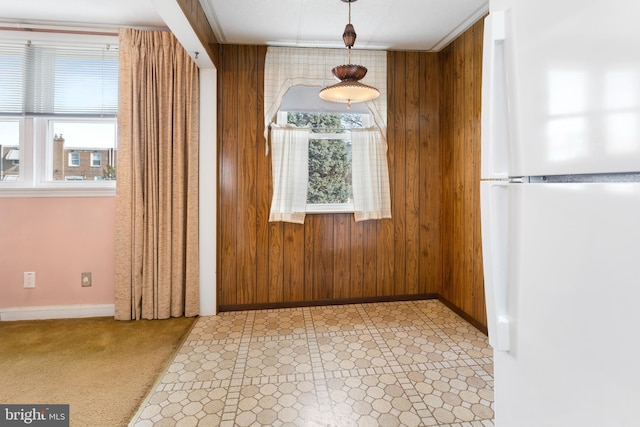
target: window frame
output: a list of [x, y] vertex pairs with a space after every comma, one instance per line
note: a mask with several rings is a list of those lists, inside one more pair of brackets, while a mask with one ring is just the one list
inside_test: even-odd
[[[52, 147], [53, 129], [48, 129], [50, 120], [78, 122], [82, 121], [97, 122], [105, 120], [114, 123], [117, 127], [117, 119], [115, 114], [92, 113], [86, 114], [50, 114], [44, 113], [33, 114], [23, 113], [19, 114], [15, 113], [0, 114], [0, 120], [19, 120], [19, 163], [20, 171], [17, 181], [0, 181], [0, 198], [9, 197], [112, 197], [116, 194], [116, 180], [53, 181], [52, 168]], [[11, 44], [27, 44], [31, 43], [55, 47], [78, 49], [93, 48], [104, 45], [107, 49], [118, 49], [118, 37], [113, 35], [84, 35], [80, 37], [76, 35], [7, 31], [0, 30], [0, 42]]]
[[[6, 185], [6, 183], [13, 183], [20, 179], [21, 175], [22, 167], [21, 162], [23, 154], [21, 147], [20, 140], [20, 136], [22, 133], [22, 128], [21, 130], [22, 123], [19, 118], [15, 117], [0, 117], [0, 123], [7, 122], [12, 122], [17, 124], [18, 130], [18, 140], [17, 145], [0, 145], [0, 147], [14, 147], [8, 150], [18, 150], [18, 159], [11, 159], [11, 166], [18, 166], [19, 170], [18, 175], [5, 175], [4, 178], [0, 175], [0, 185]], [[4, 164], [7, 160], [5, 156], [8, 156], [9, 152], [5, 153], [0, 151], [0, 161], [2, 164], [0, 167], [3, 171]], [[15, 179], [7, 179], [7, 176], [13, 177], [14, 176], [18, 177]]]
[[[355, 206], [352, 199], [351, 202], [343, 203], [315, 203], [313, 204], [307, 203], [305, 208], [307, 213], [353, 213], [355, 210]], [[338, 140], [351, 141], [351, 133], [349, 132], [343, 134], [333, 133], [309, 133], [309, 145], [311, 140]], [[353, 196], [352, 192], [350, 196]]]
[[[16, 181], [0, 181], [0, 198], [7, 197], [104, 197], [115, 196], [116, 180], [85, 180], [80, 182], [75, 180], [63, 180], [55, 181], [48, 178], [52, 176], [52, 144], [47, 142], [54, 140], [52, 121], [95, 122], [111, 122], [117, 126], [117, 118], [86, 118], [51, 116], [26, 116], [18, 118], [20, 133], [19, 139], [20, 163], [20, 175]], [[7, 116], [0, 116], [0, 119], [15, 119], [15, 117]]]
[[[68, 163], [67, 167], [80, 167], [81, 158], [80, 157], [80, 152], [74, 151], [67, 153], [69, 154]], [[77, 163], [76, 165], [76, 161], [77, 159]]]
[[[355, 205], [353, 200], [349, 203], [327, 204], [312, 204], [306, 203], [306, 214], [355, 213]], [[309, 133], [309, 140], [314, 139], [334, 139], [351, 140], [351, 136], [350, 132], [342, 134], [338, 133]], [[297, 111], [290, 109], [287, 111], [279, 110], [276, 117], [276, 123], [279, 125], [284, 126], [288, 124], [287, 115], [290, 113], [310, 113], [306, 111]], [[363, 121], [362, 126], [364, 128], [370, 127], [373, 120], [371, 114], [357, 113], [362, 116]], [[322, 114], [326, 113], [333, 114], [348, 114], [350, 113], [338, 112], [331, 113], [327, 112], [318, 112], [318, 114]]]
[[[90, 167], [93, 168], [102, 168], [102, 161], [103, 157], [101, 152], [95, 152], [95, 151], [90, 153]], [[94, 163], [96, 159], [98, 160], [98, 164]]]

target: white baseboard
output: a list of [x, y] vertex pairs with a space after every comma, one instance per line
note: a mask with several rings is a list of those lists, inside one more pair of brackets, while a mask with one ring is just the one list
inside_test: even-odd
[[114, 304], [80, 304], [76, 305], [45, 306], [27, 307], [22, 307], [0, 308], [0, 321], [30, 320], [49, 319], [75, 318], [94, 317], [113, 317], [115, 314], [115, 308]]

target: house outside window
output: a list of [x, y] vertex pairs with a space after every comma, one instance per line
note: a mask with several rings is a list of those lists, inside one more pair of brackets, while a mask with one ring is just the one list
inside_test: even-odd
[[[117, 147], [116, 146], [117, 128], [114, 120], [83, 120], [55, 119], [48, 121], [47, 128], [53, 132], [50, 156], [47, 165], [47, 175], [53, 182], [64, 181], [115, 181]], [[66, 168], [61, 159], [75, 152], [79, 158], [78, 163], [71, 169], [72, 165]], [[76, 177], [68, 180], [69, 176]], [[77, 179], [79, 175], [83, 179]]]
[[68, 161], [68, 166], [71, 167], [80, 167], [80, 153], [78, 152], [70, 152], [68, 155], [69, 163]]
[[98, 152], [91, 152], [90, 155], [91, 167], [101, 167], [102, 165], [102, 153]]

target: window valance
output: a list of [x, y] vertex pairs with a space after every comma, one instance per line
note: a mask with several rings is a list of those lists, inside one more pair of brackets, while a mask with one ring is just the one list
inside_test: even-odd
[[[335, 83], [335, 79], [330, 70], [337, 65], [344, 64], [347, 60], [347, 53], [345, 49], [300, 48], [282, 47], [268, 47], [266, 56], [264, 78], [264, 110], [265, 114], [264, 131], [265, 138], [267, 138], [270, 123], [274, 122], [284, 96], [289, 89], [294, 86], [313, 86], [322, 87]], [[386, 51], [356, 50], [351, 52], [351, 62], [363, 65], [369, 70], [362, 82], [379, 89], [380, 95], [377, 99], [366, 103], [373, 117], [375, 126], [380, 130], [382, 135], [386, 138], [387, 96], [387, 55]]]

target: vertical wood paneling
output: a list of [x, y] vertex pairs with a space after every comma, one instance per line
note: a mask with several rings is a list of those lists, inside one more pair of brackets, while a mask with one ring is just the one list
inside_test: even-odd
[[482, 272], [479, 197], [480, 130], [482, 42], [483, 22], [479, 21], [441, 52], [441, 68], [443, 77], [441, 111], [442, 164], [444, 181], [442, 198], [443, 228], [446, 237], [443, 241], [443, 262], [444, 268], [442, 296], [479, 323], [486, 326], [486, 318], [484, 298], [484, 284]]
[[305, 242], [304, 251], [305, 249], [304, 266], [305, 275], [304, 298], [305, 301], [310, 301], [314, 300], [314, 286], [315, 278], [314, 259], [313, 255], [314, 251], [314, 237], [315, 235], [313, 231], [315, 226], [315, 216], [309, 216], [305, 221], [304, 227], [305, 233], [304, 238]]
[[[470, 29], [471, 42], [470, 51], [475, 52], [472, 71], [473, 77], [469, 80], [472, 91], [474, 109], [472, 123], [472, 135], [474, 155], [473, 160], [472, 187], [479, 188], [481, 175], [481, 148], [480, 144], [481, 138], [481, 108], [476, 107], [481, 105], [482, 91], [482, 68], [481, 53], [483, 49], [483, 25], [476, 25]], [[473, 304], [472, 311], [477, 321], [483, 325], [487, 325], [484, 286], [484, 278], [482, 248], [480, 206], [480, 194], [478, 190], [473, 193], [473, 209], [475, 213], [473, 249], [471, 256], [474, 261], [473, 276], [477, 281], [473, 293]]]
[[249, 89], [255, 88], [257, 81], [257, 49], [254, 45], [242, 50], [238, 55], [237, 79], [238, 77], [237, 97], [243, 100], [243, 106], [238, 109], [238, 128], [238, 166], [236, 179], [238, 183], [237, 214], [236, 228], [237, 232], [237, 240], [246, 244], [239, 246], [237, 251], [238, 285], [238, 304], [248, 304], [257, 302], [256, 271], [257, 230], [256, 225], [256, 194], [257, 148], [256, 144], [257, 114], [257, 91]]
[[354, 223], [352, 215], [338, 214], [308, 215], [304, 226], [268, 222], [271, 193], [271, 158], [264, 156], [264, 142], [261, 135], [263, 78], [265, 47], [222, 45], [220, 49], [219, 88], [219, 177], [220, 199], [219, 208], [220, 288], [224, 296], [220, 301], [227, 306], [308, 301], [334, 298], [389, 297], [437, 291], [438, 254], [433, 246], [440, 242], [439, 219], [437, 205], [439, 198], [439, 148], [437, 112], [439, 108], [437, 53], [389, 52], [388, 155], [392, 193], [393, 219]]
[[453, 187], [453, 155], [452, 144], [447, 137], [447, 133], [451, 126], [453, 114], [453, 109], [450, 97], [453, 92], [453, 65], [451, 49], [445, 49], [440, 55], [442, 71], [442, 91], [440, 105], [441, 151], [442, 194], [440, 207], [441, 211], [441, 231], [442, 239], [441, 246], [442, 250], [441, 263], [442, 272], [441, 295], [450, 298], [452, 294], [453, 276], [453, 238], [454, 234], [452, 201]]
[[313, 294], [313, 299], [318, 300], [324, 300], [333, 298], [333, 290], [334, 286], [333, 279], [334, 255], [333, 257], [334, 243], [334, 215], [315, 215], [313, 218], [313, 255], [313, 269], [314, 273]]
[[477, 114], [475, 106], [474, 69], [474, 57], [466, 54], [473, 51], [472, 35], [473, 29], [464, 34], [462, 40], [464, 44], [463, 53], [465, 57], [463, 72], [462, 84], [465, 94], [464, 110], [466, 115], [464, 122], [464, 156], [461, 162], [466, 165], [467, 171], [464, 178], [464, 200], [463, 207], [465, 220], [464, 227], [468, 230], [467, 237], [464, 241], [464, 259], [468, 261], [464, 263], [466, 282], [472, 284], [469, 290], [459, 296], [462, 301], [462, 309], [466, 312], [473, 312], [476, 293], [475, 285], [474, 268], [476, 261], [473, 257], [475, 246], [476, 237], [475, 233], [476, 229], [475, 225], [479, 218], [479, 213], [475, 206], [475, 195], [478, 191], [479, 183], [475, 178], [475, 168], [476, 144], [477, 140], [474, 133]]
[[219, 198], [219, 219], [218, 232], [220, 261], [219, 282], [220, 298], [221, 304], [237, 304], [237, 271], [236, 256], [238, 247], [236, 238], [237, 234], [236, 222], [237, 202], [238, 191], [236, 178], [238, 165], [237, 158], [238, 123], [237, 116], [238, 112], [237, 81], [238, 76], [237, 70], [238, 46], [227, 46], [224, 51], [224, 60], [230, 67], [223, 68], [219, 74], [220, 79], [225, 83], [219, 86], [220, 102], [218, 106], [219, 128], [221, 133], [218, 139], [221, 162], [219, 166], [220, 175]]
[[362, 224], [363, 230], [363, 282], [362, 297], [372, 297], [377, 295], [377, 287], [378, 267], [377, 262], [378, 258], [377, 249], [377, 239], [379, 222], [375, 221], [366, 221]]
[[394, 257], [398, 258], [398, 262], [394, 262], [393, 268], [394, 272], [394, 293], [400, 295], [406, 294], [405, 271], [406, 219], [406, 201], [413, 195], [407, 194], [406, 181], [407, 174], [405, 153], [406, 126], [405, 128], [407, 99], [406, 82], [406, 52], [394, 52], [394, 70], [390, 77], [393, 82], [391, 91], [393, 95], [393, 120], [390, 127], [393, 135], [392, 145], [393, 161], [393, 178], [391, 182], [393, 198], [392, 212], [394, 227]]
[[[463, 49], [454, 49], [453, 56], [454, 65], [453, 94], [454, 105], [453, 126], [453, 132], [456, 144], [453, 148], [453, 180], [454, 199], [453, 210], [454, 230], [455, 234], [451, 236], [453, 241], [454, 268], [452, 278], [453, 282], [450, 286], [453, 300], [457, 302], [460, 308], [464, 309], [464, 301], [461, 295], [467, 294], [462, 290], [469, 286], [468, 278], [466, 274], [468, 264], [464, 252], [467, 246], [469, 231], [465, 226], [466, 219], [464, 202], [466, 174], [468, 170], [468, 165], [464, 164], [466, 151], [465, 142], [465, 121], [467, 117], [465, 113], [466, 101], [466, 95], [463, 83], [465, 57]], [[464, 33], [458, 43], [464, 47]], [[460, 230], [468, 231], [462, 234]]]
[[399, 197], [395, 190], [396, 173], [395, 160], [395, 149], [396, 145], [395, 134], [395, 117], [398, 113], [395, 105], [400, 98], [395, 88], [395, 80], [393, 76], [395, 72], [395, 64], [397, 60], [397, 52], [389, 52], [387, 56], [388, 63], [387, 88], [388, 98], [387, 139], [388, 148], [387, 155], [389, 170], [389, 182], [391, 194], [391, 204], [393, 220], [382, 220], [377, 222], [376, 233], [376, 280], [375, 295], [394, 295], [396, 290], [394, 278], [395, 249], [394, 245], [395, 215], [395, 206], [398, 202]]
[[438, 292], [482, 323], [484, 306], [480, 263], [468, 259], [480, 257], [478, 215], [474, 211], [478, 202], [476, 182], [479, 133], [479, 84], [478, 29], [461, 43], [455, 42], [440, 53], [412, 52], [388, 52], [388, 156], [392, 195], [392, 219], [354, 223], [352, 215], [342, 214], [307, 215], [304, 225], [268, 222], [271, 193], [271, 157], [264, 157], [264, 142], [261, 135], [263, 78], [265, 47], [221, 45], [219, 73], [219, 224], [218, 228], [220, 305], [227, 306], [306, 302], [317, 300], [404, 296]]
[[377, 264], [376, 268], [377, 272], [376, 279], [377, 280], [376, 295], [395, 295], [394, 278], [394, 266], [396, 261], [394, 254], [394, 224], [392, 220], [384, 220], [378, 222], [377, 235], [377, 247], [376, 251], [377, 257]]
[[333, 263], [333, 285], [334, 289], [332, 298], [341, 299], [351, 297], [351, 259], [350, 255], [351, 243], [351, 231], [352, 215], [344, 214], [334, 215], [334, 243], [333, 252], [334, 256]]
[[441, 85], [439, 55], [430, 55], [420, 55], [419, 74], [419, 98], [420, 102], [419, 123], [419, 173], [420, 181], [419, 185], [420, 233], [419, 237], [420, 261], [419, 265], [420, 277], [420, 293], [442, 293], [442, 267], [440, 214], [441, 210], [441, 194], [443, 183], [440, 158], [440, 137], [439, 133], [440, 113], [440, 91]]
[[405, 142], [405, 221], [405, 294], [420, 294], [421, 282], [419, 275], [419, 243], [420, 217], [419, 213], [420, 197], [420, 174], [419, 163], [420, 157], [419, 153], [420, 145], [419, 119], [420, 107], [419, 70], [420, 64], [419, 55], [416, 51], [406, 53], [405, 86]]
[[305, 245], [304, 236], [304, 225], [287, 223], [284, 226], [284, 279], [282, 300], [287, 302], [304, 300], [304, 285], [305, 287], [304, 264]]
[[[262, 177], [271, 177], [270, 158], [264, 155], [263, 149], [265, 145], [263, 135], [263, 123], [256, 114], [255, 126], [256, 150], [256, 234], [257, 238], [256, 251], [256, 262], [257, 300], [273, 302], [282, 300], [282, 280], [276, 281], [277, 285], [272, 287], [270, 268], [270, 244], [269, 233], [270, 227], [268, 220], [271, 190], [271, 179], [262, 179]], [[261, 110], [264, 102], [264, 61], [260, 60], [266, 53], [266, 46], [257, 46], [255, 61], [256, 65], [255, 82], [258, 110]]]
[[349, 297], [356, 298], [362, 297], [364, 292], [364, 264], [365, 260], [364, 241], [365, 223], [371, 223], [371, 221], [357, 222], [353, 221], [350, 215], [347, 215], [347, 220], [351, 223], [350, 232], [351, 232], [349, 249], [350, 259], [350, 284], [351, 282]]
[[283, 223], [270, 223], [269, 226], [269, 278], [269, 297], [265, 302], [277, 302], [286, 301], [284, 294], [284, 280], [285, 262], [284, 227]]

